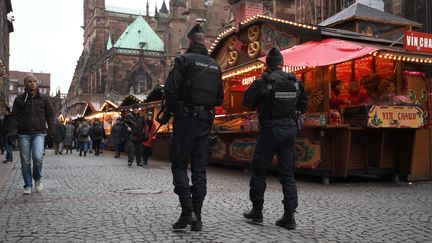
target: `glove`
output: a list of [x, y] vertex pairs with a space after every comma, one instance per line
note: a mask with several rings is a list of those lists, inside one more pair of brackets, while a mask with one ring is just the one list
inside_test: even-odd
[[156, 117], [156, 120], [159, 124], [164, 125], [168, 123], [172, 116], [172, 114], [168, 112], [164, 112], [166, 113], [163, 113], [162, 117]]

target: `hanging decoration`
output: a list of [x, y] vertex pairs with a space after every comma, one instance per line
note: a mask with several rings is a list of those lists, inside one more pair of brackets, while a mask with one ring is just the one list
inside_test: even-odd
[[254, 42], [258, 40], [261, 32], [261, 30], [260, 26], [256, 25], [254, 25], [248, 28], [248, 38], [250, 42]]
[[229, 51], [228, 61], [227, 59], [229, 66], [234, 66], [238, 63], [239, 57], [239, 53], [236, 51], [231, 51], [230, 53]]
[[254, 59], [258, 57], [258, 56], [261, 52], [261, 45], [259, 41], [254, 41], [248, 45], [248, 54], [250, 58]]

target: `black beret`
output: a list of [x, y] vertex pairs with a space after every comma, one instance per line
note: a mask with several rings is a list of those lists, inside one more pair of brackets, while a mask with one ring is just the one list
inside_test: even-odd
[[187, 36], [188, 37], [193, 34], [198, 33], [204, 33], [204, 32], [202, 28], [199, 24], [196, 24], [190, 31]]

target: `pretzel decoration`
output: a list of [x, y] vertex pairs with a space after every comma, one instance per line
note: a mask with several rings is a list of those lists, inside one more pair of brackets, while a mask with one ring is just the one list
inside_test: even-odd
[[248, 39], [252, 42], [254, 42], [258, 40], [259, 36], [261, 31], [260, 32], [260, 27], [257, 25], [255, 25], [248, 28]]
[[228, 60], [228, 64], [231, 66], [233, 66], [237, 64], [239, 57], [238, 52], [236, 51], [231, 51], [230, 53], [229, 51]]
[[251, 43], [248, 46], [248, 53], [249, 57], [253, 59], [257, 57], [261, 52], [261, 46], [260, 42], [256, 41]]
[[236, 43], [238, 39], [237, 36], [233, 35], [235, 36], [231, 36], [228, 40], [228, 47], [230, 51], [233, 51], [235, 48], [235, 43]]

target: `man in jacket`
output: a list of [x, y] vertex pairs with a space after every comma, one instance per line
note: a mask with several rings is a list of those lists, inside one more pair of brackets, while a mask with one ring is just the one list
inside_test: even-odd
[[125, 140], [126, 129], [124, 124], [123, 123], [121, 118], [117, 118], [116, 122], [111, 129], [110, 134], [110, 139], [112, 143], [115, 147], [115, 150], [116, 152], [114, 157], [117, 158], [121, 157], [120, 156], [120, 152], [122, 151]]
[[284, 197], [283, 201], [284, 209], [284, 214], [281, 219], [276, 221], [276, 225], [290, 230], [295, 229], [296, 225], [294, 213], [298, 205], [296, 183], [294, 177], [295, 157], [295, 147], [297, 132], [297, 114], [306, 112], [307, 106], [307, 95], [302, 84], [296, 78], [294, 74], [282, 72], [281, 66], [283, 62], [282, 55], [278, 49], [272, 48], [269, 52], [266, 58], [266, 63], [268, 67], [260, 79], [254, 81], [244, 94], [244, 105], [253, 109], [257, 109], [259, 116], [260, 133], [257, 142], [252, 163], [252, 167], [250, 183], [250, 191], [249, 196], [253, 206], [251, 210], [245, 212], [243, 216], [248, 219], [253, 223], [261, 224], [263, 220], [262, 210], [263, 208], [267, 169], [270, 165], [275, 154], [277, 154], [278, 160], [280, 181], [282, 185]]
[[79, 148], [79, 156], [85, 155], [83, 156], [85, 157], [89, 149], [90, 137], [90, 126], [86, 120], [83, 120], [81, 124], [79, 125], [77, 129]]
[[135, 105], [131, 108], [133, 109], [132, 113], [127, 114], [124, 119], [124, 123], [129, 134], [128, 155], [128, 166], [131, 166], [135, 156], [137, 162], [137, 166], [142, 166], [141, 160], [142, 154], [142, 142], [147, 139], [146, 128], [146, 124], [143, 118], [140, 114], [140, 110], [138, 105]]
[[106, 139], [106, 135], [103, 127], [100, 121], [96, 120], [97, 121], [94, 121], [92, 128], [91, 126], [90, 134], [95, 152], [95, 156], [99, 156], [100, 152], [100, 147], [102, 139]]
[[[177, 222], [173, 224], [173, 229], [182, 229], [190, 225], [193, 232], [202, 230], [201, 211], [206, 192], [206, 179], [205, 164], [208, 147], [208, 135], [212, 126], [215, 112], [214, 107], [222, 104], [223, 98], [222, 72], [219, 66], [209, 55], [206, 47], [204, 34], [200, 25], [195, 25], [188, 35], [190, 45], [185, 54], [178, 56], [175, 60], [173, 68], [169, 74], [164, 87], [167, 105], [167, 114], [174, 116], [171, 155], [174, 191], [178, 195], [182, 210], [181, 215]], [[191, 174], [192, 186], [190, 186], [187, 170], [189, 157], [191, 161]], [[169, 120], [165, 117], [164, 121]]]
[[[17, 97], [14, 102], [11, 117], [11, 121], [6, 129], [9, 135], [17, 131], [19, 140], [21, 163], [21, 168], [24, 181], [24, 195], [30, 195], [33, 183], [31, 182], [34, 178], [36, 192], [41, 192], [43, 188], [42, 181], [42, 163], [44, 148], [44, 142], [46, 134], [46, 123], [48, 126], [48, 136], [54, 135], [54, 112], [50, 101], [48, 97], [40, 93], [38, 88], [39, 82], [34, 75], [26, 75], [24, 78], [25, 92]], [[31, 161], [33, 157], [33, 173], [31, 169]]]

